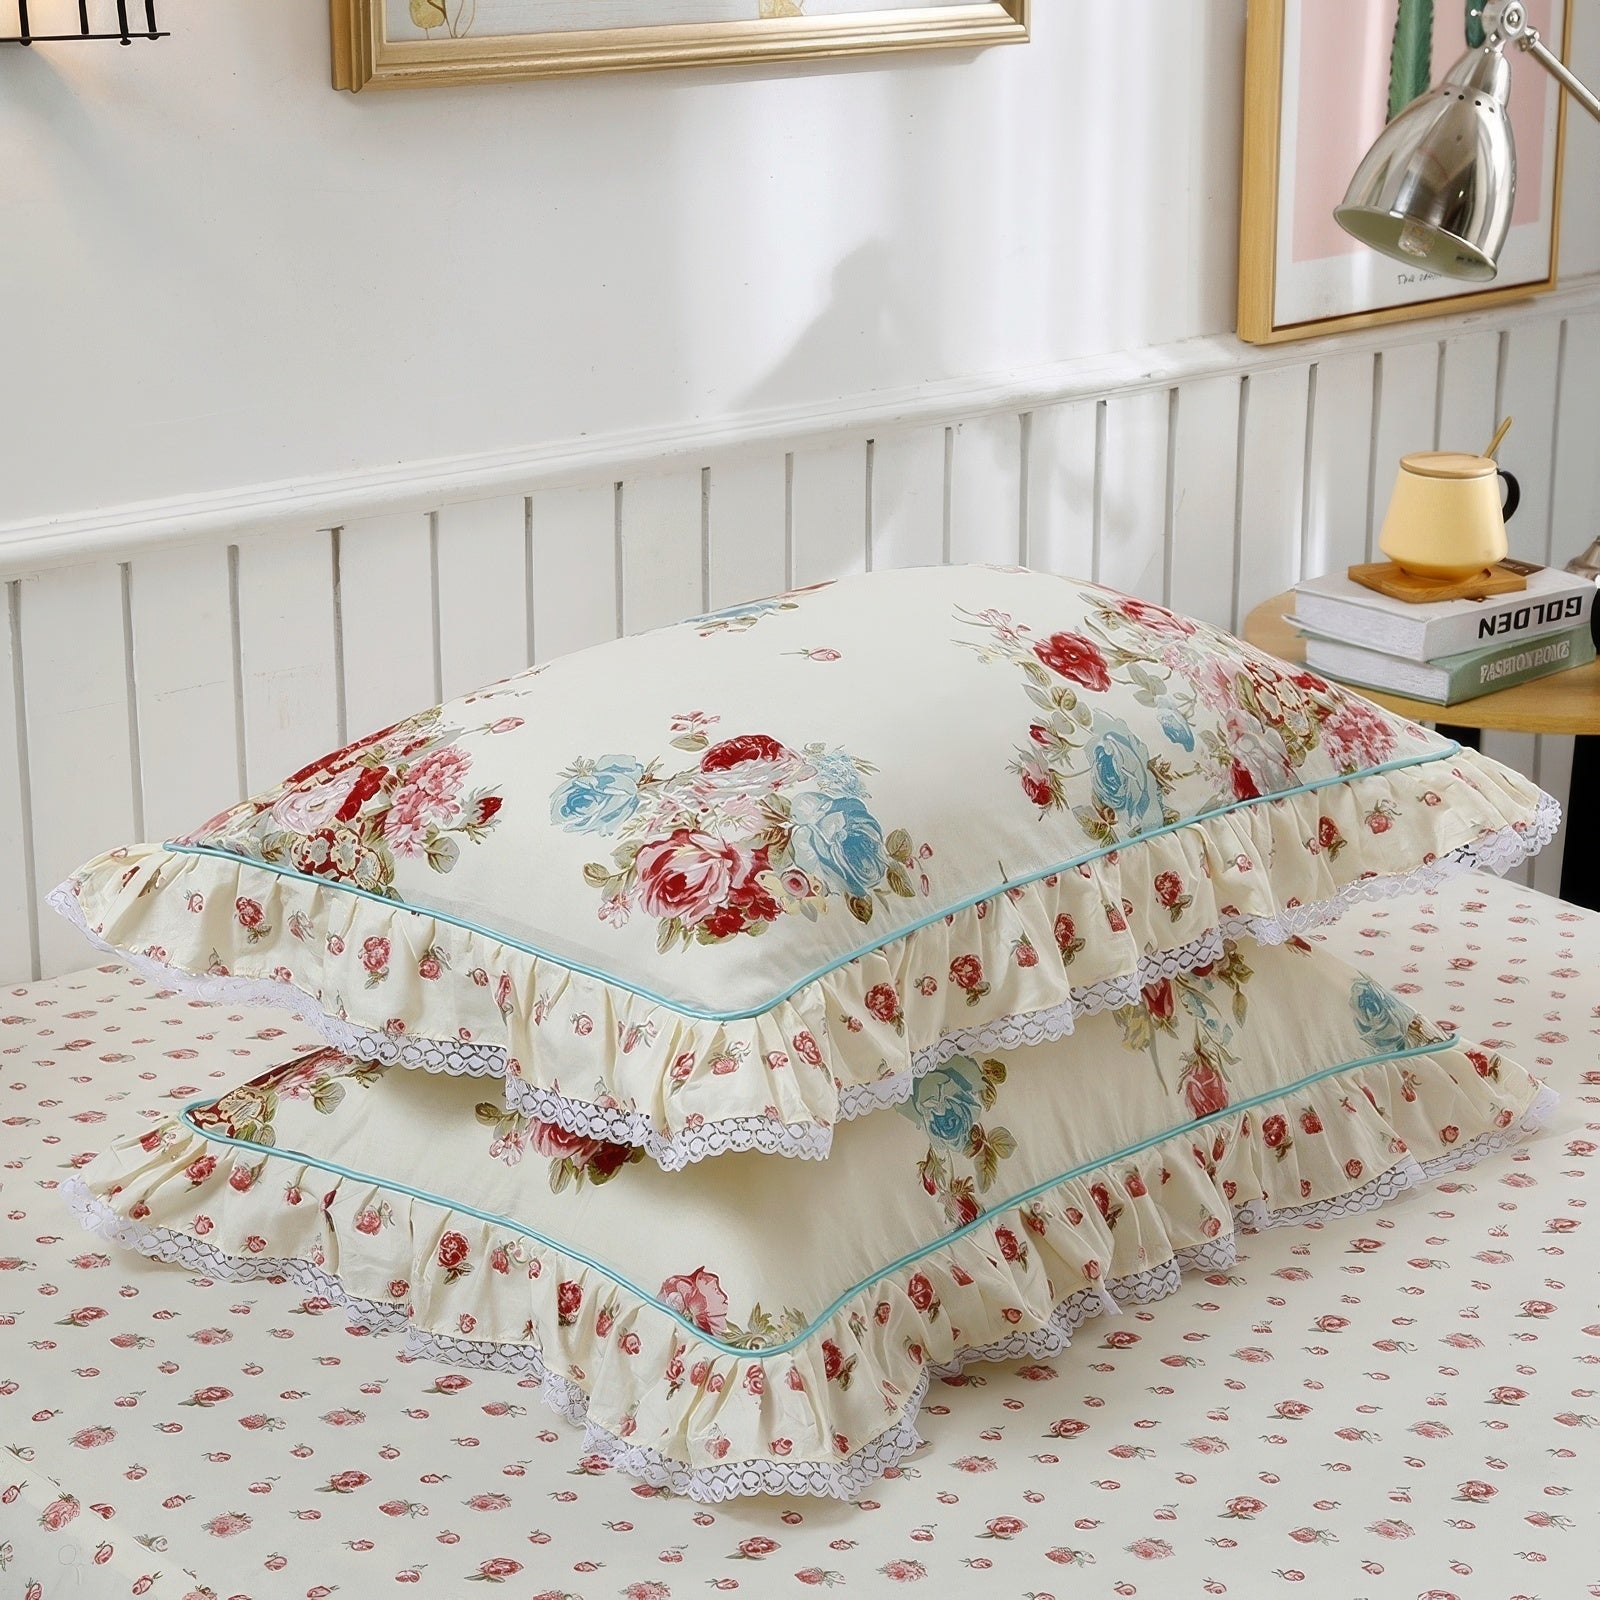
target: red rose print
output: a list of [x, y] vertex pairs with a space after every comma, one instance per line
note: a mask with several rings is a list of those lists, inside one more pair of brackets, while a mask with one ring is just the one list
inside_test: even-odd
[[1230, 785], [1233, 796], [1236, 800], [1246, 800], [1260, 798], [1261, 792], [1249, 770], [1239, 760], [1233, 759], [1230, 769]]
[[347, 1470], [334, 1475], [324, 1487], [324, 1492], [351, 1493], [371, 1482], [369, 1475], [357, 1470]]
[[1030, 759], [1022, 762], [1018, 769], [1019, 780], [1026, 796], [1030, 802], [1041, 807], [1049, 807], [1057, 796], [1051, 769], [1042, 762]]
[[236, 901], [235, 908], [237, 919], [242, 927], [248, 930], [256, 929], [263, 919], [263, 910], [259, 903], [251, 899], [241, 898]]
[[950, 971], [951, 980], [959, 987], [969, 991], [975, 989], [984, 982], [983, 966], [977, 956], [969, 954], [957, 957], [951, 964]]
[[1084, 947], [1084, 941], [1077, 937], [1073, 918], [1062, 912], [1055, 917], [1053, 928], [1053, 933], [1056, 945], [1064, 961], [1070, 962]]
[[575, 1320], [583, 1300], [583, 1291], [581, 1285], [568, 1279], [559, 1283], [557, 1287], [557, 1307], [559, 1324], [563, 1326], [570, 1326]]
[[[653, 918], [676, 918], [689, 925], [706, 925], [709, 932], [719, 937], [738, 931], [746, 924], [746, 912], [733, 902], [743, 890], [776, 910], [775, 902], [755, 892], [754, 879], [765, 867], [765, 851], [752, 852], [711, 834], [678, 828], [666, 839], [646, 843], [634, 858], [641, 906]], [[716, 927], [709, 920], [719, 912], [724, 913]], [[772, 920], [754, 915], [747, 920]]]
[[1175, 1011], [1175, 991], [1171, 979], [1163, 978], [1141, 990], [1141, 996], [1147, 1010], [1153, 1019], [1159, 1022], [1172, 1018]]
[[919, 1311], [928, 1312], [937, 1305], [937, 1299], [932, 1283], [924, 1274], [913, 1274], [907, 1285], [907, 1295], [911, 1302]]
[[703, 774], [724, 771], [754, 761], [780, 761], [790, 757], [791, 753], [778, 741], [766, 735], [752, 734], [732, 738], [711, 746], [701, 756], [699, 766]]
[[1173, 871], [1163, 871], [1157, 875], [1152, 883], [1159, 901], [1163, 906], [1170, 909], [1176, 905], [1183, 893], [1183, 884], [1180, 875]]
[[869, 989], [864, 998], [864, 1004], [867, 1011], [880, 1022], [893, 1024], [899, 1020], [901, 1013], [899, 998], [893, 986], [885, 983], [876, 985]]
[[1081, 635], [1068, 632], [1059, 632], [1034, 645], [1033, 653], [1042, 664], [1057, 674], [1096, 692], [1102, 692], [1110, 688], [1111, 681], [1105, 658], [1093, 641]]
[[1229, 1105], [1229, 1094], [1226, 1082], [1215, 1065], [1202, 1057], [1193, 1061], [1185, 1068], [1181, 1080], [1184, 1094], [1193, 1116], [1199, 1118], [1219, 1112]]
[[1026, 1529], [1027, 1523], [1021, 1519], [1013, 1516], [997, 1516], [986, 1521], [984, 1532], [979, 1537], [1010, 1539]]
[[523, 1567], [521, 1563], [511, 1558], [502, 1556], [490, 1558], [480, 1563], [476, 1573], [469, 1575], [470, 1579], [500, 1582], [522, 1571]]
[[208, 1154], [197, 1159], [184, 1169], [186, 1178], [192, 1186], [197, 1186], [209, 1178], [215, 1170], [217, 1162], [215, 1157]]
[[1282, 1115], [1274, 1113], [1263, 1120], [1261, 1127], [1263, 1139], [1269, 1148], [1280, 1149], [1284, 1144], [1287, 1137], [1287, 1123]]
[[1323, 1125], [1317, 1113], [1309, 1109], [1301, 1113], [1300, 1122], [1302, 1130], [1309, 1135], [1320, 1134], [1323, 1130]]
[[707, 1333], [716, 1335], [727, 1327], [729, 1303], [716, 1274], [701, 1266], [688, 1273], [667, 1278], [661, 1286], [660, 1297], [663, 1304], [676, 1311]]
[[391, 948], [389, 939], [379, 936], [374, 936], [366, 939], [363, 943], [361, 955], [361, 964], [375, 979], [386, 974], [389, 962]]
[[445, 1270], [447, 1282], [453, 1282], [472, 1270], [468, 1260], [470, 1247], [464, 1236], [456, 1232], [448, 1232], [441, 1238], [437, 1253], [438, 1264]]

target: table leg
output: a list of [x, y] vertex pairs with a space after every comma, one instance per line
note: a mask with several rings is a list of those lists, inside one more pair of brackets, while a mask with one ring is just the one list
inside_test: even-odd
[[1575, 737], [1571, 782], [1566, 804], [1566, 829], [1561, 881], [1561, 897], [1571, 903], [1600, 911], [1600, 856], [1595, 837], [1596, 805], [1600, 790], [1600, 734]]
[[1481, 729], [1437, 722], [1435, 729], [1440, 736], [1451, 739], [1465, 748], [1481, 750]]

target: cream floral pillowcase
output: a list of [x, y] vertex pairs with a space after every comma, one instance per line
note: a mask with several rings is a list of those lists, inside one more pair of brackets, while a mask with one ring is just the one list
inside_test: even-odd
[[118, 849], [86, 865], [53, 898], [103, 946], [202, 992], [291, 1007], [352, 1057], [504, 1079], [504, 1106], [582, 1137], [642, 1148], [667, 1169], [728, 1150], [825, 1155], [840, 1121], [906, 1100], [919, 1076], [956, 1057], [1063, 1037], [1086, 1014], [1133, 1002], [1150, 983], [1216, 962], [1228, 939], [1282, 940], [1368, 895], [1424, 882], [1450, 866], [1514, 864], [1552, 834], [1555, 804], [1510, 770], [1174, 612], [1082, 582], [1011, 569], [932, 568], [856, 577], [592, 649], [411, 717], [321, 760], [174, 843]]
[[1487, 1155], [1538, 1122], [1553, 1097], [1492, 1049], [1461, 1046], [1365, 975], [1295, 939], [1271, 949], [1225, 943], [1216, 960], [1149, 985], [1143, 1003], [1084, 1019], [1069, 1040], [953, 1055], [923, 1076], [900, 1109], [840, 1127], [827, 1163], [782, 1162], [736, 1153], [668, 1175], [632, 1147], [583, 1139], [505, 1109], [480, 1081], [359, 1061], [330, 1049], [293, 1061], [121, 1141], [65, 1186], [88, 1224], [121, 1243], [214, 1277], [289, 1277], [372, 1329], [404, 1330], [413, 1351], [456, 1363], [527, 1372], [544, 1402], [588, 1429], [583, 1447], [647, 1482], [710, 1500], [756, 1491], [855, 1496], [919, 1443], [915, 1418], [931, 1378], [969, 1361], [1054, 1355], [1085, 1320], [1172, 1293], [1185, 1266], [1224, 1271], [1234, 1259], [1236, 1229], [1317, 1220], [1375, 1206], [1431, 1174]]

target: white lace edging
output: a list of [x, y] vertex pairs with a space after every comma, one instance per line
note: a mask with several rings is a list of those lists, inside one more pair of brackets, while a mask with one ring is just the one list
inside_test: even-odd
[[543, 1403], [568, 1422], [585, 1427], [584, 1452], [643, 1482], [708, 1504], [754, 1494], [818, 1495], [851, 1500], [923, 1444], [915, 1423], [931, 1379], [953, 1376], [969, 1363], [1050, 1357], [1068, 1348], [1077, 1329], [1096, 1315], [1117, 1314], [1124, 1305], [1147, 1305], [1177, 1292], [1185, 1271], [1225, 1271], [1237, 1261], [1237, 1233], [1329, 1221], [1367, 1212], [1449, 1171], [1470, 1167], [1543, 1127], [1559, 1101], [1554, 1091], [1542, 1084], [1526, 1110], [1506, 1128], [1493, 1130], [1425, 1162], [1410, 1156], [1354, 1191], [1305, 1205], [1269, 1212], [1259, 1197], [1234, 1210], [1234, 1232], [1180, 1250], [1165, 1262], [1076, 1291], [1058, 1302], [1042, 1327], [958, 1352], [950, 1362], [927, 1368], [893, 1426], [839, 1462], [744, 1461], [694, 1467], [619, 1437], [589, 1419], [589, 1397], [577, 1384], [550, 1369], [534, 1345], [465, 1340], [415, 1327], [404, 1306], [350, 1295], [336, 1275], [298, 1258], [242, 1258], [170, 1229], [146, 1227], [116, 1211], [75, 1175], [58, 1186], [85, 1230], [156, 1260], [178, 1264], [204, 1276], [228, 1280], [284, 1279], [343, 1309], [354, 1325], [382, 1333], [404, 1331], [406, 1353], [456, 1365], [525, 1375], [535, 1381]]
[[[118, 949], [91, 932], [69, 882], [50, 892], [46, 903], [76, 926], [91, 943], [159, 984], [203, 1000], [268, 1006], [294, 1014], [340, 1051], [355, 1058], [460, 1076], [501, 1076], [508, 1109], [584, 1138], [642, 1148], [664, 1170], [675, 1171], [716, 1155], [747, 1150], [806, 1159], [824, 1159], [831, 1149], [832, 1127], [823, 1123], [788, 1123], [758, 1115], [724, 1119], [664, 1133], [648, 1112], [582, 1101], [505, 1074], [505, 1051], [500, 1045], [371, 1031], [329, 1014], [307, 993], [280, 980], [185, 973], [142, 955]], [[1357, 880], [1327, 899], [1279, 910], [1274, 916], [1229, 916], [1187, 944], [1142, 956], [1135, 971], [1071, 989], [1063, 1002], [955, 1031], [914, 1052], [909, 1069], [875, 1081], [839, 1086], [837, 1121], [845, 1121], [905, 1102], [919, 1078], [958, 1055], [1020, 1048], [1061, 1039], [1072, 1032], [1076, 1018], [1140, 1003], [1143, 988], [1222, 958], [1228, 939], [1277, 945], [1338, 919], [1358, 903], [1421, 892], [1465, 871], [1505, 872], [1548, 845], [1560, 825], [1560, 805], [1542, 793], [1527, 827], [1502, 829], [1405, 873]]]

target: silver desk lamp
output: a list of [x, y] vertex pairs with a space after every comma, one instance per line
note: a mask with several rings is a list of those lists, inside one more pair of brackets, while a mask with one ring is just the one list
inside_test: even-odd
[[[1592, 115], [1600, 120], [1600, 100], [1544, 45], [1521, 0], [1488, 0], [1481, 13], [1486, 42], [1462, 56], [1439, 83], [1398, 113], [1363, 158], [1334, 216], [1345, 230], [1364, 243], [1405, 263], [1450, 277], [1479, 281], [1492, 279], [1511, 224], [1516, 175], [1515, 149], [1507, 113], [1511, 74], [1504, 48], [1510, 43], [1535, 59]], [[1599, 537], [1567, 569], [1600, 580]]]

